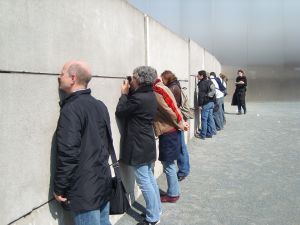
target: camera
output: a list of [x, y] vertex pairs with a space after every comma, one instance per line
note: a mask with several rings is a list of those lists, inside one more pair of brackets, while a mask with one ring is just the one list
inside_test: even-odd
[[131, 80], [132, 82], [132, 77], [130, 76], [126, 76], [126, 78], [130, 84]]

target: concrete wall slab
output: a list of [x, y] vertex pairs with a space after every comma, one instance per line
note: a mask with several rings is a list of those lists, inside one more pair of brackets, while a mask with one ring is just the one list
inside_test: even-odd
[[188, 80], [188, 70], [189, 72], [188, 63], [188, 42], [179, 37], [152, 19], [149, 19], [149, 59], [150, 57], [149, 65], [157, 69], [159, 75], [165, 70], [170, 70], [175, 73], [175, 74], [179, 79]]
[[205, 57], [204, 52], [206, 51], [195, 42], [192, 40], [190, 40], [189, 42], [189, 46], [190, 52], [189, 50], [190, 58], [190, 63], [189, 61], [190, 67], [190, 75], [197, 75], [197, 72], [200, 70], [204, 69], [204, 55]]
[[53, 76], [44, 76], [12, 74], [0, 74], [0, 85], [1, 104], [0, 111], [1, 117], [0, 121], [1, 127], [0, 144], [1, 148], [0, 155], [1, 174], [0, 189], [1, 193], [5, 193], [1, 202], [1, 215], [0, 223], [5, 224], [30, 211], [34, 208], [48, 201], [49, 197], [52, 196], [49, 184], [50, 184], [51, 165], [50, 164], [52, 157], [51, 153], [52, 139], [55, 131], [59, 113], [57, 81]]
[[205, 50], [204, 55], [204, 69], [209, 73], [213, 71], [214, 71], [215, 68], [214, 65], [215, 67], [214, 62], [214, 56], [212, 54]]
[[5, 21], [5, 23], [0, 23], [0, 49], [3, 54], [0, 55], [0, 69], [14, 71], [22, 71], [56, 73], [61, 69], [61, 66], [65, 61], [73, 59], [83, 59], [93, 66], [93, 74], [115, 76], [123, 76], [131, 72], [132, 68], [145, 63], [144, 20], [144, 15], [135, 9], [125, 1], [117, 0], [102, 0], [80, 1], [75, 4], [72, 0], [61, 1], [57, 0], [50, 1], [44, 0], [37, 1], [15, 0], [4, 0], [0, 2], [0, 21]]

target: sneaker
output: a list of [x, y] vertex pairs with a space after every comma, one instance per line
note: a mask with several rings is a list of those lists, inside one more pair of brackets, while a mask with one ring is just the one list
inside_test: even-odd
[[178, 198], [179, 200], [179, 196], [172, 197], [167, 195], [163, 196], [160, 197], [161, 202], [167, 203], [166, 202], [170, 203], [174, 203], [177, 202]]
[[153, 222], [149, 222], [145, 220], [136, 224], [139, 225], [155, 225], [160, 223], [160, 221]]

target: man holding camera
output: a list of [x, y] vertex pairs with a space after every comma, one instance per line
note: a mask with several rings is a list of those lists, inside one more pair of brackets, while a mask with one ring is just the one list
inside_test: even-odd
[[141, 190], [146, 203], [146, 216], [144, 221], [138, 223], [138, 225], [154, 225], [159, 223], [161, 210], [160, 196], [158, 186], [153, 174], [151, 165], [156, 159], [156, 148], [154, 132], [152, 127], [157, 108], [157, 104], [155, 95], [152, 89], [152, 85], [157, 76], [156, 70], [148, 66], [141, 66], [133, 70], [133, 75], [130, 82], [126, 78], [121, 87], [121, 95], [116, 110], [116, 116], [125, 122], [124, 133], [122, 139], [120, 153], [120, 161], [128, 165], [133, 167], [137, 184]]

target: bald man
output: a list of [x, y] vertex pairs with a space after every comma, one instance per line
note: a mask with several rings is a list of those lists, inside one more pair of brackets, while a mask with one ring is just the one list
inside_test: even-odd
[[73, 213], [75, 225], [111, 225], [109, 218], [109, 199], [111, 191], [111, 175], [110, 168], [108, 163], [109, 153], [108, 147], [111, 136], [109, 114], [105, 104], [91, 96], [91, 90], [87, 88], [89, 82], [92, 76], [89, 68], [86, 63], [79, 61], [70, 61], [65, 64], [58, 78], [60, 90], [66, 93], [66, 97], [60, 102], [61, 110], [56, 133], [57, 143], [57, 160], [56, 171], [54, 181], [54, 196], [56, 200], [69, 208]]

